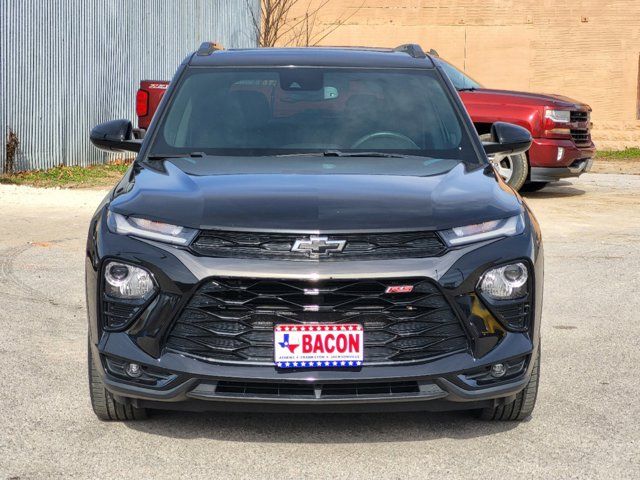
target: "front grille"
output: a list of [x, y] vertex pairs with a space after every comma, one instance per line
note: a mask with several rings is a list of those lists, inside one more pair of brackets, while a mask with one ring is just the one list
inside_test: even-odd
[[585, 124], [583, 125], [575, 125], [576, 128], [571, 129], [570, 133], [574, 142], [577, 146], [587, 146], [591, 144], [590, 125], [590, 116], [588, 111], [571, 111], [570, 118], [571, 123], [576, 124]]
[[420, 258], [441, 255], [447, 248], [435, 232], [382, 233], [341, 234], [325, 235], [327, 241], [345, 241], [342, 251], [329, 251], [316, 254], [310, 251], [291, 251], [297, 240], [310, 240], [310, 235], [302, 234], [219, 231], [210, 230], [201, 232], [191, 246], [191, 250], [198, 255], [212, 257], [281, 260], [306, 260], [325, 261], [369, 259]]
[[571, 111], [570, 114], [570, 120], [572, 123], [579, 122], [587, 122], [589, 119], [589, 112], [587, 111]]
[[[368, 364], [422, 360], [468, 349], [468, 339], [450, 304], [433, 282], [424, 278], [369, 280], [330, 280], [322, 281], [254, 279], [226, 279], [208, 281], [198, 289], [180, 315], [168, 337], [166, 346], [174, 351], [218, 361], [264, 363], [273, 364], [274, 352], [273, 348], [274, 326], [283, 323], [358, 323], [364, 326], [364, 363]], [[385, 294], [386, 287], [411, 284], [414, 288], [411, 293]]]

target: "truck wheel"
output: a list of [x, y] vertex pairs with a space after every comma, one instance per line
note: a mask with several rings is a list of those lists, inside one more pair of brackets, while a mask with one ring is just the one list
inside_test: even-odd
[[[527, 178], [529, 169], [526, 153], [521, 153], [512, 155], [490, 155], [489, 160], [507, 184], [517, 191], [523, 186]], [[491, 134], [484, 134], [479, 136], [482, 141], [491, 141]]]
[[106, 390], [93, 361], [93, 354], [89, 345], [88, 352], [88, 369], [89, 389], [92, 408], [96, 416], [103, 421], [112, 421], [141, 420], [147, 418], [147, 413], [146, 409], [137, 408], [130, 405], [126, 405], [116, 401], [110, 393]]
[[521, 421], [527, 418], [531, 414], [534, 409], [536, 401], [539, 381], [540, 361], [540, 350], [539, 348], [537, 358], [533, 367], [530, 380], [522, 391], [517, 394], [516, 399], [512, 403], [491, 408], [485, 408], [478, 411], [479, 418], [483, 420], [496, 421]]
[[550, 182], [526, 182], [521, 189], [524, 192], [535, 192], [540, 190], [546, 187], [549, 183]]

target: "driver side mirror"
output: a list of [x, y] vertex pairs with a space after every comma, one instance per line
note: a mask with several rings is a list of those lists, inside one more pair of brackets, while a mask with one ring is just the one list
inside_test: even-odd
[[90, 135], [90, 141], [99, 149], [111, 151], [126, 151], [139, 152], [143, 140], [134, 138], [132, 124], [129, 120], [123, 119], [118, 120], [114, 120], [99, 124], [92, 129]]
[[529, 149], [532, 142], [532, 138], [530, 132], [524, 128], [510, 123], [500, 122], [495, 122], [491, 128], [491, 142], [483, 142], [483, 146], [485, 151], [488, 155], [499, 154], [509, 155], [513, 154], [524, 153]]

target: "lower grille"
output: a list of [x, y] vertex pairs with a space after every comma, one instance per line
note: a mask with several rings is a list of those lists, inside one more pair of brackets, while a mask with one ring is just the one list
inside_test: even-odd
[[521, 303], [510, 303], [503, 305], [494, 305], [493, 308], [499, 319], [510, 328], [518, 330], [524, 329], [528, 326], [530, 313], [531, 308], [529, 302], [526, 301]]
[[103, 301], [103, 325], [105, 329], [116, 329], [124, 327], [127, 324], [139, 313], [144, 305], [144, 302], [134, 301], [129, 300], [115, 299], [104, 294]]
[[216, 395], [272, 397], [301, 397], [316, 398], [337, 397], [388, 396], [421, 392], [418, 383], [414, 381], [408, 381], [385, 383], [324, 384], [318, 385], [306, 383], [262, 383], [240, 382], [222, 381], [217, 383], [215, 390]]
[[[422, 278], [370, 280], [332, 280], [320, 281], [223, 278], [209, 281], [200, 287], [181, 313], [167, 339], [166, 347], [174, 351], [218, 361], [273, 364], [273, 331], [275, 326], [282, 323], [358, 323], [364, 326], [364, 364], [371, 364], [423, 360], [468, 349], [468, 339], [459, 320], [447, 300], [433, 282]], [[411, 293], [385, 294], [387, 286], [410, 285], [414, 287]]]
[[590, 133], [588, 129], [571, 129], [571, 135], [574, 142], [577, 146], [584, 145], [591, 145], [591, 138]]

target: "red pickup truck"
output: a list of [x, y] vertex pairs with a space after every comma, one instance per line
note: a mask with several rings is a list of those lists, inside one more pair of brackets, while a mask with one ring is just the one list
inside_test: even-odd
[[[596, 150], [590, 136], [590, 107], [583, 103], [557, 95], [546, 95], [512, 91], [487, 89], [441, 58], [432, 50], [431, 55], [434, 60], [447, 74], [458, 91], [481, 137], [488, 136], [493, 123], [499, 121], [514, 123], [526, 128], [531, 132], [534, 141], [528, 153], [490, 158], [492, 162], [505, 181], [515, 189], [537, 190], [552, 182], [563, 178], [578, 176], [590, 169]], [[146, 130], [168, 86], [168, 81], [143, 80], [135, 98], [139, 129]]]

